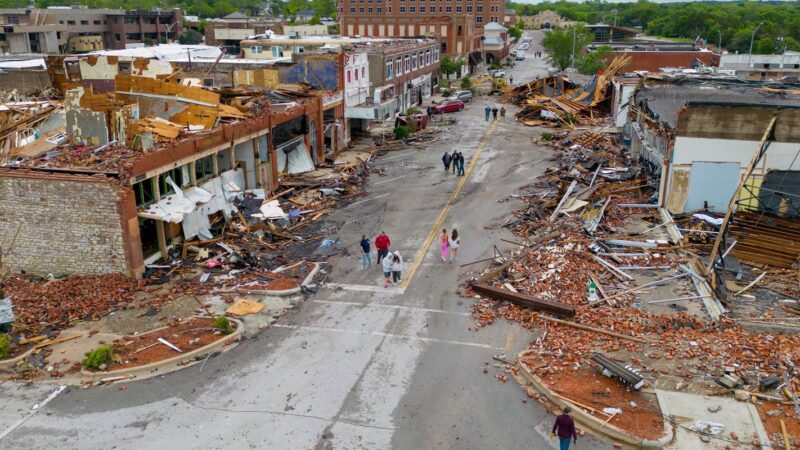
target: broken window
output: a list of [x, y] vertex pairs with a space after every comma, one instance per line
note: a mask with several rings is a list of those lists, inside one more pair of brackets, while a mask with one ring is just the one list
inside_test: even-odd
[[8, 19], [8, 24], [13, 25], [19, 24], [19, 17], [15, 16], [9, 16]]
[[151, 178], [140, 182], [133, 185], [133, 190], [135, 195], [137, 207], [144, 207], [149, 205], [155, 202], [153, 187], [153, 179]]
[[170, 170], [159, 175], [158, 180], [160, 193], [162, 198], [175, 193], [175, 192], [171, 184], [167, 182], [167, 178], [171, 178], [175, 184], [182, 188], [189, 186], [191, 183], [187, 167], [183, 166]]
[[129, 62], [119, 62], [118, 65], [118, 72], [121, 74], [130, 74], [131, 72], [131, 63]]
[[195, 170], [194, 168], [196, 182], [199, 183], [213, 177], [215, 175], [214, 173], [213, 154], [195, 161]]

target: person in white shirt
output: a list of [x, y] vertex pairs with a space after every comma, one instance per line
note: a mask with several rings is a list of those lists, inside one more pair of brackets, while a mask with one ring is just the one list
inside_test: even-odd
[[448, 243], [450, 251], [450, 260], [453, 261], [457, 259], [457, 255], [460, 242], [458, 231], [456, 229], [452, 229], [451, 235]]
[[384, 288], [387, 288], [390, 282], [391, 282], [392, 270], [394, 255], [386, 255], [382, 260], [382, 264], [383, 274], [385, 279], [384, 284]]
[[403, 260], [398, 251], [394, 251], [392, 258], [392, 267], [391, 265], [393, 283], [396, 284], [402, 282], [401, 275], [403, 264]]

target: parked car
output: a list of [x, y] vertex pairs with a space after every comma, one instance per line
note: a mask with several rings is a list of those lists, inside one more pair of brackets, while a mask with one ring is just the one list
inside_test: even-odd
[[464, 90], [456, 91], [446, 98], [446, 100], [460, 100], [466, 103], [472, 101], [473, 97], [472, 91]]
[[517, 51], [515, 54], [515, 60], [517, 61], [521, 61], [525, 59], [525, 53], [522, 51]]
[[440, 103], [432, 106], [432, 110], [434, 114], [439, 114], [455, 112], [463, 110], [465, 105], [463, 101], [459, 100], [452, 100], [446, 99]]
[[494, 78], [504, 78], [505, 76], [505, 72], [502, 70], [494, 70], [489, 72], [490, 76], [491, 76]]

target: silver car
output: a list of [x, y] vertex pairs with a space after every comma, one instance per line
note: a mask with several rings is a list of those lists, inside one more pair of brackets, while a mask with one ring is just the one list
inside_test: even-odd
[[460, 100], [466, 103], [472, 101], [473, 97], [472, 92], [465, 90], [461, 90], [455, 92], [445, 99], [448, 100]]

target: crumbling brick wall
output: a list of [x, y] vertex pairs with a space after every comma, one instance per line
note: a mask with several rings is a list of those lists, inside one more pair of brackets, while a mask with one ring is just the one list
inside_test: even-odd
[[[3, 262], [7, 270], [14, 272], [23, 271], [40, 274], [86, 274], [127, 273], [127, 266], [121, 217], [118, 207], [118, 188], [107, 178], [100, 176], [87, 176], [65, 175], [6, 169], [0, 171], [0, 243], [3, 249]], [[13, 248], [8, 249], [16, 234]]]

